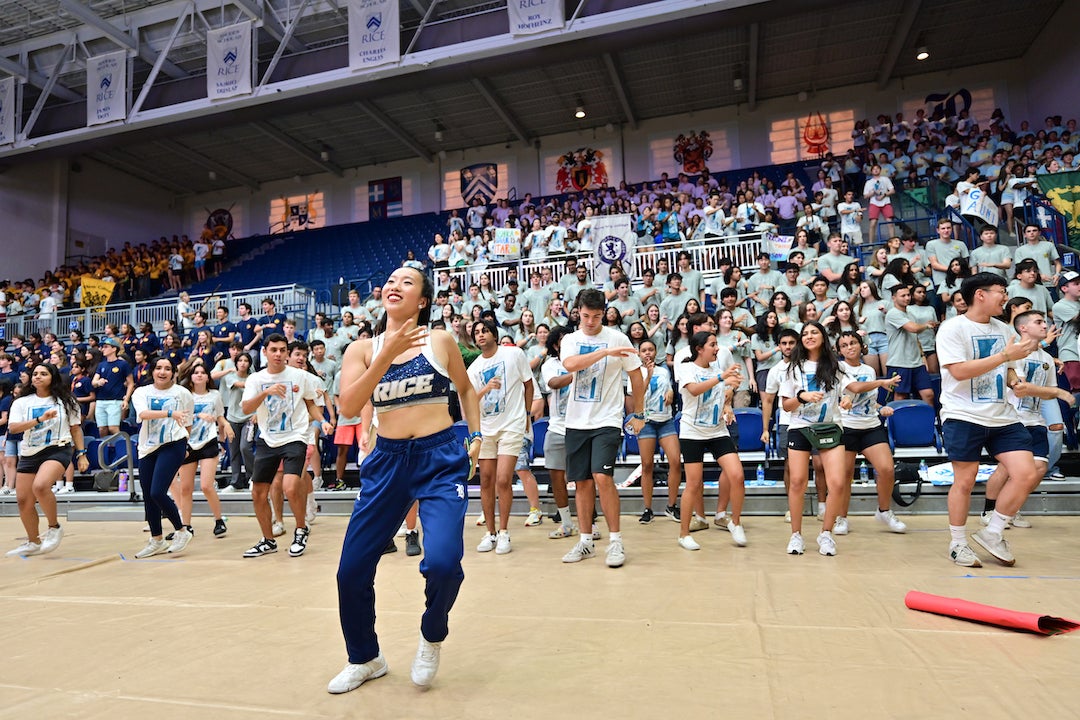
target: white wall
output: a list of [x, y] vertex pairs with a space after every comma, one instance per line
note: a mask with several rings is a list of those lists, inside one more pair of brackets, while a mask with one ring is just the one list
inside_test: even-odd
[[125, 242], [136, 244], [150, 241], [160, 237], [193, 232], [181, 219], [182, 204], [175, 201], [171, 193], [134, 177], [89, 159], [79, 157], [77, 161], [80, 172], [68, 171], [68, 211], [67, 228], [73, 234], [85, 233], [106, 238], [107, 247], [122, 247]]
[[19, 165], [0, 174], [0, 205], [3, 209], [2, 229], [0, 233], [0, 279], [40, 278], [46, 269], [51, 269], [62, 263], [67, 223], [67, 162], [62, 159], [29, 165]]

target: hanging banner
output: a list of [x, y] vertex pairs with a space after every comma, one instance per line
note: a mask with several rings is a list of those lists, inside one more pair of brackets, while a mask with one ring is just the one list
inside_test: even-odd
[[633, 229], [633, 216], [629, 214], [618, 214], [614, 215], [597, 215], [592, 218], [591, 235], [594, 244], [596, 261], [594, 265], [593, 278], [594, 282], [601, 284], [609, 280], [609, 271], [612, 264], [620, 262], [626, 275], [632, 280], [635, 276], [634, 259], [637, 236]]
[[127, 110], [127, 94], [126, 85], [127, 65], [126, 50], [93, 57], [87, 59], [87, 125], [91, 126], [125, 119]]
[[564, 13], [563, 0], [508, 0], [507, 5], [509, 20], [509, 31], [511, 35], [527, 35], [562, 28], [564, 24]]
[[959, 211], [961, 215], [969, 217], [978, 217], [988, 224], [996, 227], [999, 221], [999, 209], [989, 195], [979, 188], [961, 193]]
[[493, 254], [501, 258], [519, 258], [521, 254], [521, 230], [517, 228], [496, 228], [494, 240]]
[[252, 90], [251, 63], [251, 21], [246, 21], [218, 30], [207, 31], [207, 97], [211, 100], [225, 99], [240, 95], [250, 94]]
[[81, 308], [92, 308], [98, 311], [103, 312], [114, 290], [115, 282], [100, 280], [91, 275], [82, 275], [81, 280], [82, 293]]
[[16, 108], [15, 95], [16, 89], [14, 76], [0, 79], [0, 145], [12, 144], [15, 140], [15, 112]]
[[397, 0], [348, 0], [349, 38], [349, 65], [352, 70], [373, 67], [400, 61], [400, 40], [399, 9]]

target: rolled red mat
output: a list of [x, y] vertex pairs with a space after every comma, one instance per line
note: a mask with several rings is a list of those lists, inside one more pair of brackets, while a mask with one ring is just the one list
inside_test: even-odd
[[1035, 613], [1023, 612], [983, 604], [956, 598], [951, 598], [910, 590], [905, 597], [905, 605], [910, 609], [1017, 630], [1046, 635], [1064, 634], [1080, 628], [1080, 623], [1067, 619]]

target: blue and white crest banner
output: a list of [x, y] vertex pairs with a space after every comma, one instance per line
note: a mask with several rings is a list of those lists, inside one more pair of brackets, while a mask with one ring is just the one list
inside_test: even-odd
[[125, 119], [127, 110], [127, 60], [126, 51], [119, 51], [88, 58], [86, 63], [87, 81], [86, 91], [87, 95], [87, 125], [91, 126]]
[[507, 5], [509, 20], [509, 31], [511, 35], [529, 35], [563, 27], [565, 18], [563, 0], [508, 0]]
[[608, 281], [610, 268], [615, 262], [619, 262], [629, 279], [634, 279], [636, 274], [634, 262], [637, 236], [633, 229], [633, 216], [629, 214], [617, 214], [615, 215], [599, 215], [591, 217], [591, 238], [595, 253], [594, 282], [601, 283]]
[[12, 144], [15, 140], [15, 130], [16, 90], [14, 77], [7, 77], [0, 80], [0, 145]]
[[353, 70], [379, 66], [399, 62], [401, 56], [400, 45], [400, 29], [398, 0], [348, 0], [349, 36], [349, 67]]
[[252, 90], [252, 61], [251, 54], [252, 26], [249, 20], [218, 30], [207, 31], [207, 97], [211, 100], [225, 99], [240, 95], [250, 94]]

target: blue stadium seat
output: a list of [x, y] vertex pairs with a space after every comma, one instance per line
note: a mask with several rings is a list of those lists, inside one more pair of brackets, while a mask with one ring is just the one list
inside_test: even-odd
[[532, 426], [534, 439], [533, 442], [533, 451], [534, 457], [539, 458], [544, 456], [544, 444], [549, 425], [549, 417], [544, 417], [535, 421]]
[[765, 451], [765, 446], [761, 439], [763, 428], [763, 422], [761, 410], [757, 408], [738, 408], [734, 410], [738, 429], [738, 452], [746, 452]]
[[915, 400], [903, 400], [889, 403], [888, 407], [892, 408], [893, 413], [886, 421], [890, 445], [893, 450], [899, 447], [935, 447], [940, 454], [943, 448], [941, 436], [936, 425], [936, 413], [933, 407], [921, 401]]

